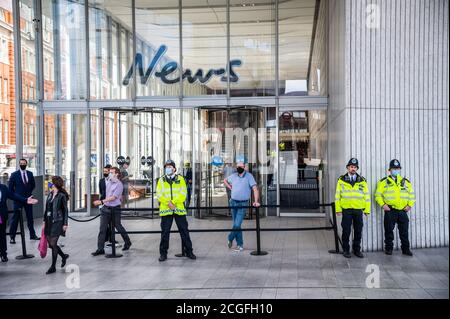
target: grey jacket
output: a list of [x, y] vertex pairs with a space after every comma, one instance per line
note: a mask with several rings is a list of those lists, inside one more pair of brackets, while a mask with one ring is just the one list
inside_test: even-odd
[[[67, 203], [68, 199], [66, 195], [62, 192], [58, 192], [53, 200], [53, 222], [63, 222], [63, 225], [68, 225], [68, 208]], [[52, 198], [52, 193], [51, 191], [47, 197], [46, 204], [45, 208], [47, 205]], [[44, 221], [45, 219], [45, 213], [44, 215]]]

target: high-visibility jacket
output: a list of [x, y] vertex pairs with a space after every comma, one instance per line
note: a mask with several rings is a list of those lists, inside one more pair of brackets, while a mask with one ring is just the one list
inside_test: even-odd
[[[184, 203], [186, 199], [187, 189], [186, 185], [185, 180], [182, 176], [177, 174], [173, 179], [169, 177], [165, 176], [159, 178], [157, 185], [156, 192], [156, 196], [160, 204], [160, 210], [159, 215], [162, 216], [173, 215], [173, 213], [180, 215], [186, 215], [187, 213], [185, 208]], [[170, 201], [172, 201], [176, 208], [172, 210], [167, 203]]]
[[369, 190], [368, 187], [367, 182], [363, 176], [356, 174], [356, 180], [352, 186], [349, 175], [345, 174], [339, 178], [337, 183], [335, 197], [335, 204], [336, 212], [339, 213], [344, 209], [361, 209], [366, 214], [370, 214], [371, 203]]
[[403, 210], [407, 206], [413, 207], [415, 200], [415, 194], [411, 182], [407, 179], [398, 175], [396, 181], [391, 175], [380, 180], [377, 184], [377, 188], [375, 194], [375, 199], [378, 204], [382, 207], [386, 204], [394, 209]]

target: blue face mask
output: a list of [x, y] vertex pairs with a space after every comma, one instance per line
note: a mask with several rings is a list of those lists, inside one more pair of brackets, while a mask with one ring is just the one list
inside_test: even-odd
[[391, 175], [394, 177], [398, 176], [398, 174], [399, 176], [401, 171], [397, 169], [393, 170], [391, 170]]
[[173, 169], [169, 167], [165, 168], [165, 174], [168, 175], [172, 175], [173, 171]]

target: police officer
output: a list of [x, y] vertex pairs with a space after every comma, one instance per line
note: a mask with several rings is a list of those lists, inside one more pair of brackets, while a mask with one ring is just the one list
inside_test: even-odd
[[159, 261], [165, 261], [167, 258], [167, 253], [169, 246], [170, 231], [174, 217], [181, 237], [183, 252], [189, 259], [196, 259], [196, 257], [193, 253], [192, 243], [190, 239], [188, 228], [188, 224], [186, 216], [186, 210], [184, 204], [186, 200], [187, 190], [185, 179], [180, 175], [176, 174], [176, 167], [174, 161], [170, 160], [167, 160], [164, 165], [164, 171], [165, 175], [158, 179], [156, 191], [156, 196], [160, 204], [161, 228], [160, 256]]
[[392, 255], [393, 248], [394, 232], [395, 225], [397, 222], [401, 243], [401, 247], [403, 255], [411, 256], [413, 255], [410, 249], [408, 234], [409, 221], [408, 214], [415, 202], [415, 194], [411, 182], [400, 175], [401, 171], [401, 167], [400, 162], [396, 159], [392, 159], [389, 165], [389, 175], [378, 182], [375, 197], [376, 202], [381, 206], [384, 211], [385, 245], [385, 254]]
[[342, 214], [342, 220], [341, 224], [342, 228], [342, 242], [344, 253], [344, 257], [349, 258], [351, 257], [349, 240], [351, 232], [351, 227], [353, 222], [354, 235], [353, 244], [353, 251], [354, 255], [362, 259], [364, 256], [361, 252], [361, 241], [363, 225], [363, 214], [369, 215], [371, 205], [369, 192], [367, 183], [364, 177], [363, 177], [356, 173], [359, 168], [359, 164], [357, 158], [351, 158], [347, 165], [347, 174], [341, 176], [338, 180], [336, 188], [335, 201], [336, 214]]

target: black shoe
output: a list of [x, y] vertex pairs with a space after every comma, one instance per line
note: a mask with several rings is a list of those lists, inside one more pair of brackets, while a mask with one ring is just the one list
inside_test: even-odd
[[40, 237], [37, 237], [36, 235], [32, 237], [30, 237], [30, 240], [40, 240]]
[[408, 256], [413, 256], [413, 253], [409, 250], [405, 250], [407, 251], [403, 251], [402, 254]]
[[344, 252], [343, 255], [345, 258], [351, 258], [351, 256], [350, 252], [346, 251], [348, 252]]
[[66, 264], [66, 262], [69, 257], [69, 254], [64, 254], [64, 257], [62, 258], [61, 267], [62, 269]]
[[92, 253], [91, 252], [92, 256], [104, 255], [105, 253], [104, 249], [100, 249], [102, 250], [96, 250], [96, 251]]
[[51, 267], [47, 270], [46, 274], [56, 273], [54, 272], [56, 272], [56, 268], [55, 267]]
[[123, 248], [121, 249], [124, 251], [130, 250], [129, 249], [132, 244], [131, 242], [129, 243], [125, 243]]
[[160, 255], [159, 260], [161, 262], [165, 261], [166, 259], [167, 261], [167, 255]]
[[195, 254], [194, 256], [194, 253], [188, 253], [186, 256], [191, 259], [194, 260], [197, 258]]
[[16, 243], [15, 239], [11, 238], [10, 240], [10, 244], [16, 244]]
[[1, 256], [1, 261], [4, 262], [8, 262], [8, 258], [5, 254], [4, 256]]
[[364, 256], [360, 251], [357, 251], [353, 252], [355, 256], [357, 256], [359, 258], [364, 258]]
[[385, 252], [386, 255], [392, 255], [393, 251], [390, 249], [386, 249]]

